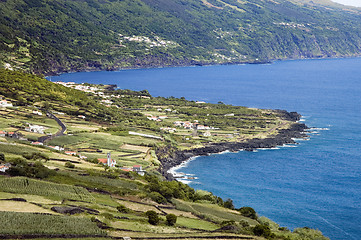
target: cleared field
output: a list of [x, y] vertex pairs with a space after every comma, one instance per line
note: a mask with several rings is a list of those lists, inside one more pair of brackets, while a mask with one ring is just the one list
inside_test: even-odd
[[126, 221], [120, 220], [118, 221], [110, 222], [109, 225], [115, 228], [124, 229], [135, 231], [153, 233], [161, 233], [165, 234], [174, 233], [185, 233], [194, 232], [194, 230], [187, 229], [174, 227], [162, 226], [154, 226], [145, 221], [143, 222], [136, 221], [132, 222], [133, 221]]
[[186, 202], [181, 200], [175, 199], [173, 201], [174, 205], [175, 204], [177, 209], [184, 211], [188, 211], [198, 216], [202, 216], [216, 222], [220, 222], [232, 220], [237, 222], [241, 221], [245, 221], [247, 222], [252, 226], [257, 225], [257, 221], [245, 217], [241, 215], [235, 211], [230, 210], [226, 210], [226, 209], [214, 204], [196, 203]]
[[145, 153], [149, 151], [150, 149], [149, 147], [139, 146], [135, 145], [125, 144], [120, 147], [122, 149], [126, 149], [133, 150]]
[[199, 218], [195, 216], [190, 212], [182, 211], [175, 209], [171, 209], [161, 208], [162, 210], [168, 214], [173, 214], [179, 217], [186, 217], [188, 219], [190, 218], [195, 219], [199, 219]]
[[128, 208], [132, 210], [137, 211], [145, 212], [151, 210], [156, 211], [158, 213], [162, 213], [158, 209], [153, 206], [142, 204], [126, 201], [121, 200], [117, 200], [118, 203], [123, 205]]
[[22, 198], [28, 201], [29, 202], [41, 204], [61, 204], [61, 201], [55, 200], [50, 199], [42, 196], [37, 195], [25, 194], [19, 194], [3, 192], [0, 192], [0, 199], [20, 198]]
[[219, 226], [210, 222], [198, 219], [193, 219], [182, 217], [177, 217], [177, 222], [176, 224], [181, 226], [189, 228], [205, 230], [209, 231], [213, 231], [220, 228], [219, 227]]
[[0, 203], [0, 209], [1, 211], [12, 212], [22, 212], [41, 213], [45, 213], [52, 214], [55, 213], [51, 211], [43, 208], [31, 203], [25, 202], [14, 201], [6, 200], [1, 200]]

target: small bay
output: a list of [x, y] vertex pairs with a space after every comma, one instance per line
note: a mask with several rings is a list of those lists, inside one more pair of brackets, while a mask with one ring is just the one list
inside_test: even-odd
[[299, 141], [298, 145], [254, 152], [225, 153], [196, 158], [177, 171], [194, 175], [198, 179], [190, 180], [189, 185], [197, 189], [207, 190], [225, 199], [232, 198], [236, 207], [251, 206], [261, 215], [265, 216], [290, 229], [305, 226], [320, 229], [324, 234], [332, 239], [356, 240], [361, 238], [361, 101], [361, 57], [360, 58], [334, 59], [284, 61], [263, 65], [238, 65], [125, 70], [114, 72], [86, 72], [65, 74], [55, 77], [51, 77], [51, 81], [62, 81], [85, 82], [99, 84], [117, 84], [119, 88], [137, 90], [147, 89], [153, 96], [165, 96], [184, 97], [188, 99], [216, 103], [221, 101], [227, 104], [261, 108], [280, 109], [299, 112], [308, 126], [313, 128], [309, 141]]

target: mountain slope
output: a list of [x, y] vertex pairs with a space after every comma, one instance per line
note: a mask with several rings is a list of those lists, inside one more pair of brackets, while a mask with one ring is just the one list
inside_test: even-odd
[[91, 69], [114, 69], [118, 68], [202, 64], [249, 62], [265, 61], [275, 59], [348, 56], [358, 55], [361, 51], [361, 12], [355, 8], [344, 9], [335, 4], [323, 1], [288, 0], [241, 0], [87, 0], [83, 1], [57, 0], [1, 0], [0, 5], [0, 65], [7, 67], [17, 67], [37, 73], [47, 73]]

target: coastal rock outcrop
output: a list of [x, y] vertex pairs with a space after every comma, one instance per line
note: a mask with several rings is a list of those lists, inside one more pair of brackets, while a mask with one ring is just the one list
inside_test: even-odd
[[[308, 136], [303, 131], [308, 128], [305, 124], [301, 123], [294, 123], [290, 128], [286, 129], [280, 130], [278, 134], [273, 137], [261, 139], [257, 138], [249, 140], [245, 142], [233, 142], [211, 143], [201, 148], [190, 149], [190, 150], [179, 151], [169, 146], [157, 149], [156, 153], [162, 165], [159, 170], [164, 177], [169, 180], [174, 180], [173, 176], [168, 172], [171, 168], [179, 165], [183, 162], [193, 157], [200, 156], [205, 156], [210, 154], [219, 153], [226, 151], [236, 152], [242, 150], [248, 151], [252, 151], [259, 148], [272, 148], [286, 144], [295, 144], [294, 138], [304, 138]], [[284, 118], [288, 120], [295, 121], [300, 120], [300, 115], [297, 113], [287, 113], [285, 110]]]

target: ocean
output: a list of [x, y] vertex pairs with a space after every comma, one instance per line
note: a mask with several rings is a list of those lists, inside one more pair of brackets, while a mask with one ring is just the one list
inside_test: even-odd
[[202, 101], [214, 103], [221, 101], [228, 104], [269, 109], [284, 109], [288, 111], [296, 111], [303, 115], [302, 121], [311, 128], [309, 140], [298, 141], [299, 144], [252, 152], [225, 153], [196, 158], [176, 170], [197, 178], [186, 182], [196, 189], [207, 190], [224, 199], [231, 198], [236, 207], [249, 206], [253, 207], [259, 215], [268, 217], [282, 226], [292, 229], [305, 226], [321, 230], [326, 236], [336, 240], [361, 240], [361, 89], [361, 58], [279, 61], [269, 64], [228, 65], [197, 67], [183, 67], [125, 70], [114, 72], [86, 72], [65, 74], [49, 78], [53, 81], [63, 81], [84, 82], [100, 84], [117, 84], [119, 88], [137, 90], [147, 89], [153, 96], [176, 97], [184, 97], [189, 100]]

